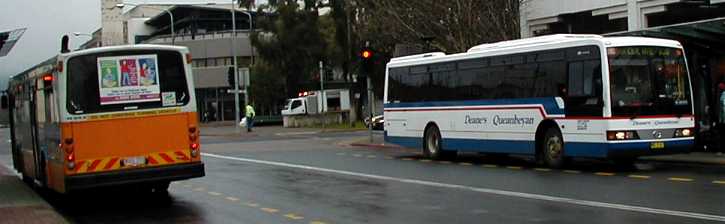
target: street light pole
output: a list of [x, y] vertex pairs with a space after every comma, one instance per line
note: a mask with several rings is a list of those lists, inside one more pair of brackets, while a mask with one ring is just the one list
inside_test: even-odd
[[[240, 131], [240, 125], [239, 127], [240, 119], [239, 84], [239, 78], [237, 60], [236, 37], [236, 20], [235, 16], [236, 12], [235, 7], [235, 2], [236, 1], [232, 0], [232, 7], [231, 11], [232, 17], [232, 49], [233, 63], [234, 69], [233, 67], [234, 77], [234, 88], [235, 110], [235, 129], [238, 134]], [[244, 102], [247, 103], [247, 101]], [[245, 95], [246, 97], [246, 92]]]
[[[161, 9], [155, 8], [153, 9], [161, 10], [167, 13], [170, 17], [170, 22], [171, 40], [173, 46], [175, 43], [175, 36], [174, 23], [174, 19], [173, 15], [170, 10], [166, 9]], [[116, 7], [122, 9], [125, 5], [129, 5], [133, 6], [142, 7], [142, 5], [131, 3], [120, 3], [115, 6]]]
[[[247, 15], [248, 17], [249, 28], [248, 35], [249, 44], [250, 52], [250, 65], [247, 76], [248, 79], [251, 79], [251, 66], [253, 65], [254, 61], [254, 56], [253, 47], [251, 41], [251, 33], [253, 30], [252, 16], [250, 12], [240, 11], [243, 13]], [[249, 95], [248, 86], [246, 85], [244, 86], [245, 98], [245, 102], [249, 102]], [[246, 80], [245, 83], [247, 82]]]

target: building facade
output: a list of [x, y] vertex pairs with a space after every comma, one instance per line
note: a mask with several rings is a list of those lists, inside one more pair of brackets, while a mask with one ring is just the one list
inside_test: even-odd
[[563, 33], [590, 34], [598, 34], [614, 36], [643, 36], [678, 40], [684, 46], [692, 79], [695, 110], [698, 133], [697, 141], [700, 149], [725, 151], [725, 144], [721, 143], [725, 135], [725, 0], [585, 0], [523, 0], [520, 9], [521, 37], [527, 37]]
[[[250, 40], [250, 36], [256, 16], [255, 12], [235, 9], [236, 32], [232, 32], [233, 28], [232, 19], [232, 4], [196, 5], [154, 4], [134, 5], [122, 5], [122, 0], [102, 0], [102, 27], [90, 35], [90, 40], [81, 45], [81, 49], [105, 46], [132, 44], [156, 44], [185, 46], [189, 48], [192, 55], [192, 62], [200, 120], [209, 121], [234, 120], [234, 95], [228, 90], [232, 89], [228, 79], [228, 72], [234, 65], [233, 55], [237, 55], [237, 64], [239, 68], [250, 67], [254, 53]], [[272, 115], [279, 114], [281, 105], [265, 105], [257, 109], [259, 115], [267, 114]], [[240, 104], [245, 105], [243, 94]]]

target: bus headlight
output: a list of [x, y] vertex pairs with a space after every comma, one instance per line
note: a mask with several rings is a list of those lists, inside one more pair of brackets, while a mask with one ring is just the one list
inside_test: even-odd
[[693, 130], [690, 128], [684, 128], [680, 129], [677, 129], [675, 132], [675, 137], [691, 137], [693, 134]]
[[626, 140], [639, 139], [639, 137], [636, 131], [607, 131], [607, 140]]

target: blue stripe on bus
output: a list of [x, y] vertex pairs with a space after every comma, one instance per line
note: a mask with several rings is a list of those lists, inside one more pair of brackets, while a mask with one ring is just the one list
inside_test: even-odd
[[[665, 142], [665, 149], [650, 149], [651, 142], [617, 143], [597, 143], [565, 142], [565, 152], [566, 156], [573, 157], [605, 158], [619, 155], [630, 156], [668, 154], [684, 152], [688, 151], [694, 143], [694, 140], [677, 140]], [[520, 154], [533, 155], [535, 151], [535, 141], [495, 140], [463, 139], [445, 138], [441, 141], [443, 149], [452, 149], [469, 152], [478, 152]], [[389, 136], [385, 132], [385, 141], [405, 147], [410, 148], [422, 149], [422, 137], [399, 137]]]
[[552, 115], [560, 115], [564, 114], [564, 109], [559, 108], [554, 97], [546, 97], [542, 98], [509, 99], [476, 100], [458, 101], [442, 101], [422, 102], [400, 103], [388, 103], [384, 104], [384, 108], [397, 108], [420, 107], [438, 107], [461, 106], [475, 106], [514, 105], [537, 104], [543, 105], [544, 108], [547, 114]]

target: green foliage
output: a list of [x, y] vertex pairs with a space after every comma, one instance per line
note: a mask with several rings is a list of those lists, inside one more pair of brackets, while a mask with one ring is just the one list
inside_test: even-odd
[[271, 67], [277, 69], [285, 81], [285, 96], [291, 97], [301, 90], [301, 84], [308, 80], [316, 70], [319, 61], [324, 59], [328, 48], [325, 39], [320, 30], [318, 11], [300, 10], [298, 4], [294, 1], [282, 1], [277, 3], [276, 8], [276, 15], [259, 19], [258, 27], [265, 32], [253, 34], [251, 39], [259, 54], [259, 57]]
[[286, 95], [282, 94], [285, 90], [284, 83], [280, 81], [285, 79], [278, 69], [276, 69], [265, 61], [258, 61], [252, 68], [251, 86], [248, 90], [253, 98], [251, 99], [258, 108], [260, 114], [267, 114], [268, 110], [275, 110], [280, 109], [274, 106], [279, 106], [283, 104], [284, 100], [286, 99]]

